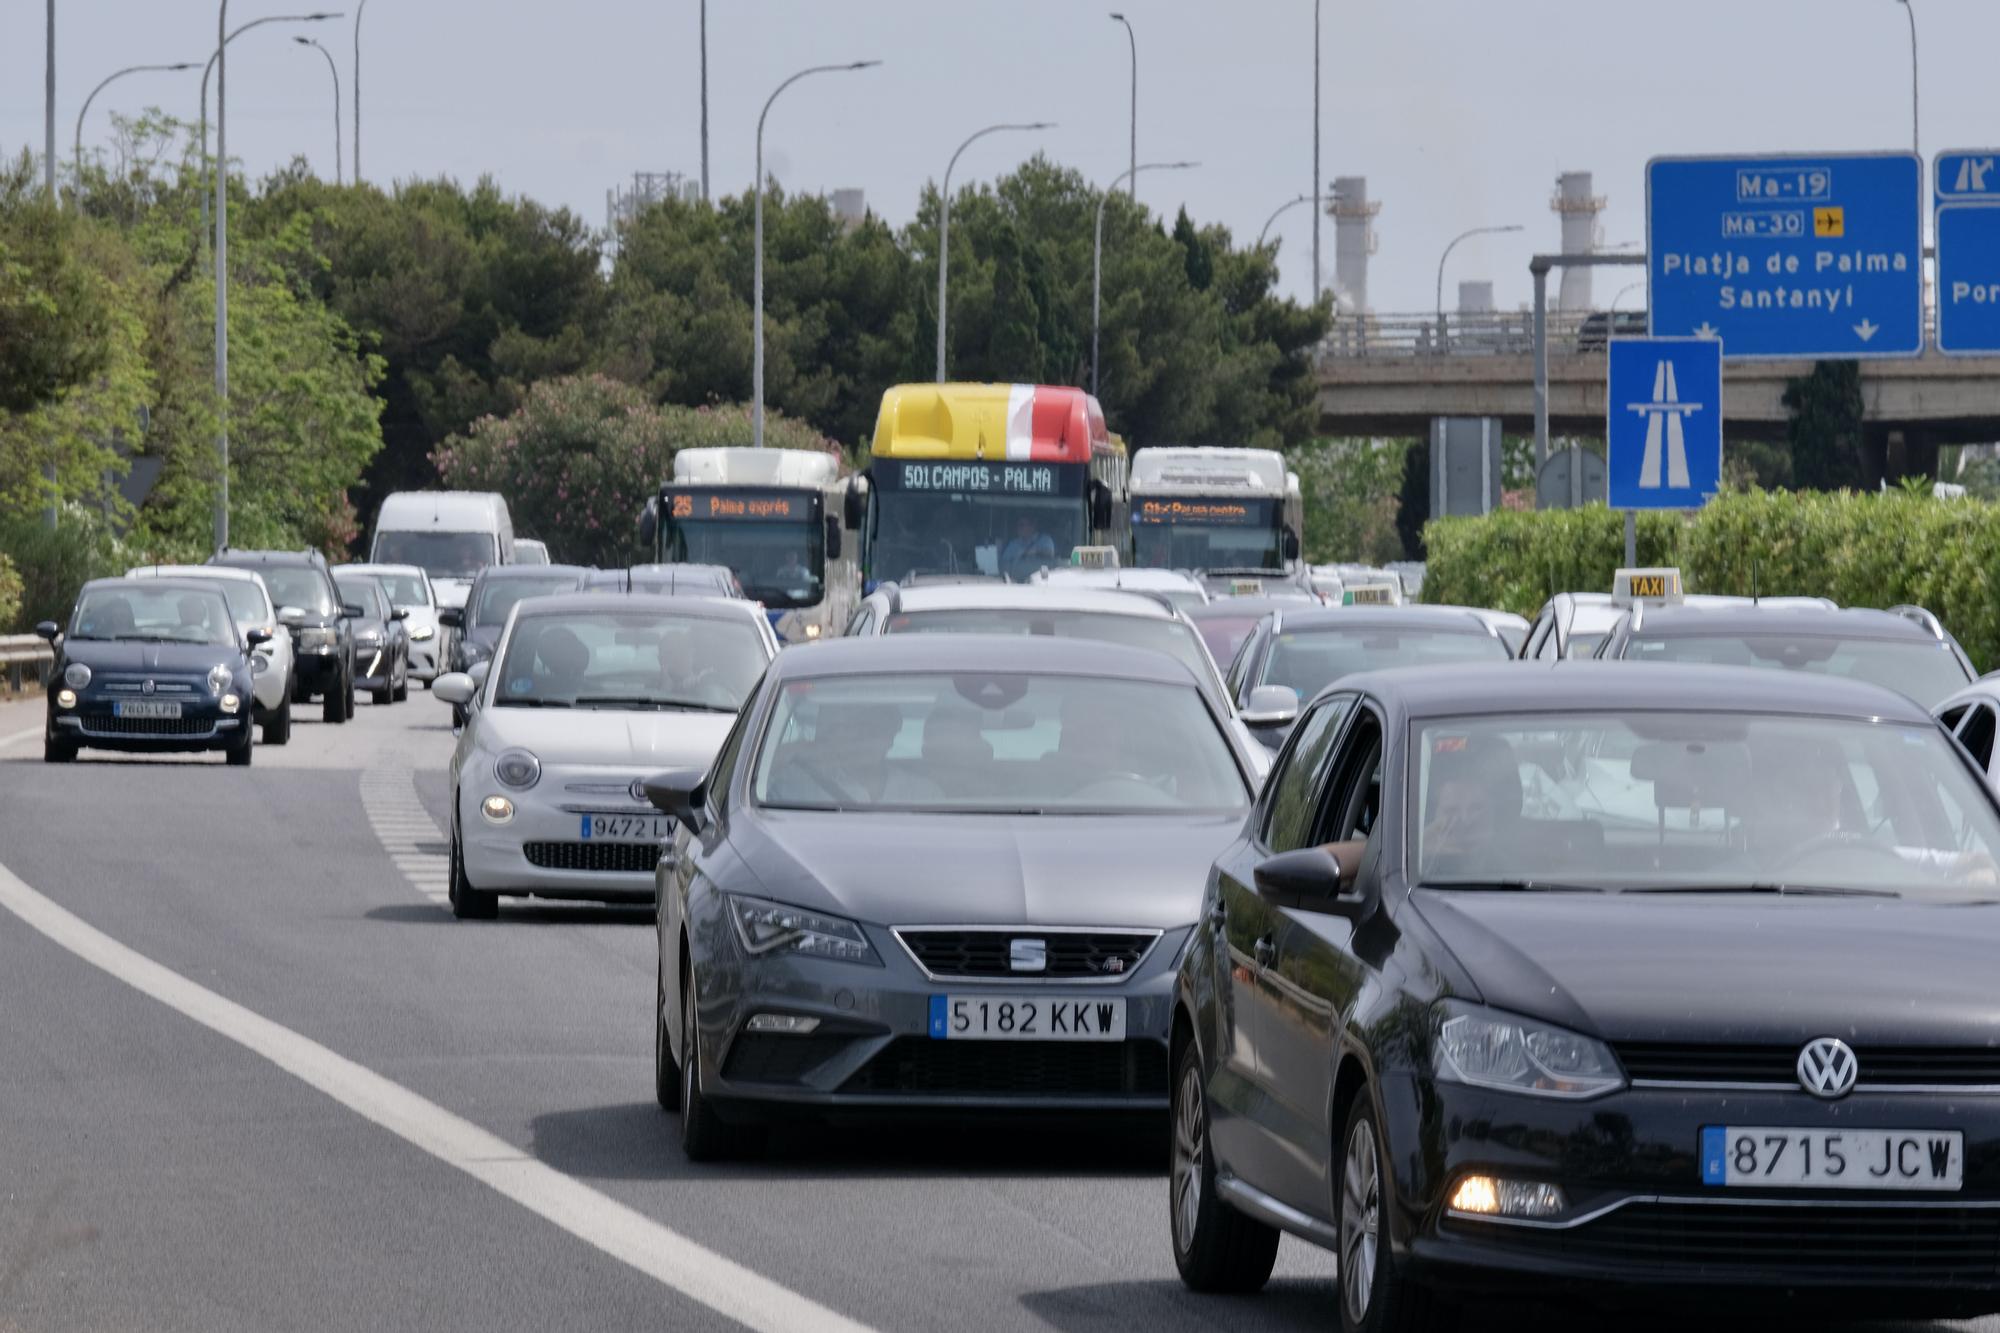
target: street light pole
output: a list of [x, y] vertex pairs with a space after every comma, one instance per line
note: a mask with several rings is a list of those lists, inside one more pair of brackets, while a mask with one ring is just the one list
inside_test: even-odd
[[45, 154], [44, 169], [46, 193], [52, 205], [56, 200], [56, 0], [47, 0], [46, 11], [45, 114]]
[[[204, 159], [207, 152], [208, 99], [209, 79], [217, 64], [223, 47], [250, 30], [268, 23], [315, 22], [341, 17], [341, 11], [294, 15], [271, 16], [250, 21], [230, 32], [207, 62], [201, 88], [201, 99], [198, 117], [198, 135]], [[202, 220], [204, 234], [208, 228], [210, 206], [208, 195], [203, 193]]]
[[1444, 351], [1447, 343], [1442, 304], [1443, 281], [1446, 263], [1453, 250], [1461, 242], [1474, 236], [1520, 232], [1525, 228], [1517, 223], [1508, 225], [1477, 227], [1466, 231], [1452, 239], [1441, 255], [1437, 271], [1436, 294], [1437, 345], [1440, 352]]
[[[1260, 232], [1257, 243], [1257, 248], [1261, 248], [1264, 244], [1269, 231], [1279, 216], [1302, 203], [1318, 203], [1315, 195], [1307, 194], [1298, 196], [1279, 206], [1269, 217]], [[1315, 255], [1315, 266], [1317, 266], [1317, 249]]]
[[333, 120], [336, 142], [336, 187], [342, 183], [342, 151], [340, 89], [337, 67], [330, 52], [315, 39], [304, 37], [294, 37], [296, 43], [318, 49], [325, 58], [332, 79], [334, 95], [334, 115]]
[[700, 85], [701, 179], [702, 198], [704, 203], [710, 202], [709, 169], [709, 119], [706, 0], [700, 0], [699, 11]]
[[1913, 152], [1920, 153], [1918, 35], [1912, 0], [1896, 0], [1905, 10], [1909, 25], [1910, 39], [1911, 71], [1912, 133]]
[[948, 243], [949, 214], [951, 201], [950, 182], [953, 169], [961, 154], [980, 138], [1002, 131], [1037, 131], [1055, 127], [1050, 121], [1022, 124], [996, 124], [976, 132], [967, 138], [952, 155], [943, 178], [940, 195], [939, 232], [939, 261], [936, 351], [936, 382], [943, 383], [946, 379]]
[[1097, 395], [1100, 381], [1099, 366], [1099, 351], [1101, 320], [1101, 268], [1103, 219], [1106, 203], [1126, 176], [1135, 176], [1141, 172], [1155, 170], [1182, 170], [1197, 167], [1200, 163], [1192, 161], [1137, 164], [1116, 179], [1100, 198], [1096, 212], [1093, 251], [1092, 347], [1091, 390], [1093, 396]]
[[1137, 81], [1136, 39], [1132, 25], [1123, 13], [1113, 12], [1110, 17], [1124, 26], [1127, 33], [1130, 52], [1130, 166], [1127, 174], [1131, 179], [1131, 197], [1136, 203], [1136, 178], [1139, 171], [1136, 149]]
[[230, 0], [219, 0], [218, 21], [218, 43], [213, 58], [217, 79], [217, 150], [214, 193], [215, 381], [217, 400], [217, 440], [218, 480], [213, 523], [213, 539], [216, 552], [227, 548], [229, 532], [229, 470], [227, 340], [227, 226], [226, 87], [227, 6]]
[[755, 241], [754, 271], [753, 358], [753, 443], [758, 449], [764, 446], [764, 405], [763, 223], [764, 175], [762, 167], [762, 146], [765, 123], [772, 105], [785, 90], [805, 77], [818, 73], [856, 71], [880, 65], [879, 59], [844, 64], [814, 66], [797, 72], [782, 82], [768, 98], [760, 114], [756, 135], [754, 225]]
[[1313, 187], [1312, 199], [1314, 208], [1312, 265], [1313, 283], [1313, 302], [1317, 302], [1322, 293], [1321, 232], [1323, 213], [1320, 200], [1322, 188], [1320, 147], [1321, 125], [1320, 99], [1321, 95], [1321, 0], [1314, 0], [1313, 105]]
[[90, 106], [97, 95], [113, 82], [127, 75], [140, 72], [176, 72], [197, 68], [193, 61], [173, 64], [157, 64], [132, 66], [117, 71], [100, 82], [85, 99], [76, 121], [73, 149], [76, 178], [74, 193], [76, 211], [81, 214], [83, 165], [81, 155], [81, 132]]
[[354, 156], [355, 166], [353, 181], [358, 185], [361, 181], [361, 53], [360, 38], [361, 24], [367, 0], [359, 0], [353, 32], [353, 72], [352, 83]]

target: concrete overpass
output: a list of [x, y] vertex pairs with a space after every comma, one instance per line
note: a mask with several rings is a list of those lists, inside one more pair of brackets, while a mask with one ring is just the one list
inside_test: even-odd
[[[1451, 317], [1441, 340], [1434, 315], [1343, 318], [1321, 348], [1318, 370], [1321, 431], [1332, 436], [1422, 436], [1437, 416], [1501, 417], [1508, 432], [1532, 433], [1532, 317], [1525, 312]], [[1863, 399], [1870, 433], [1929, 445], [2000, 442], [2000, 358], [1947, 358], [1933, 352], [1920, 359], [1860, 362]], [[1553, 434], [1602, 438], [1606, 421], [1604, 344], [1608, 322], [1605, 313], [1549, 313], [1549, 409]], [[1783, 438], [1788, 415], [1782, 400], [1788, 381], [1811, 373], [1811, 361], [1727, 362], [1724, 373], [1724, 415], [1730, 437]], [[1644, 314], [1627, 310], [1617, 316], [1620, 337], [1644, 331]]]

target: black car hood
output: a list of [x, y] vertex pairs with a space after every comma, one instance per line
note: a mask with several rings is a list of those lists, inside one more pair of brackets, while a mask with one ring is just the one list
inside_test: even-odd
[[1994, 958], [2000, 957], [2000, 901], [1985, 905], [1923, 903], [1906, 899], [1419, 890], [1413, 896], [1418, 909], [1464, 967], [1484, 1003], [1584, 1030], [1615, 1041], [1791, 1042], [1815, 1035], [1861, 1036], [1872, 1043], [1952, 1042], [1995, 1032]]
[[242, 652], [226, 645], [64, 638], [63, 649], [64, 663], [75, 662], [88, 666], [94, 672], [122, 672], [203, 673], [219, 663], [235, 668], [241, 662]]
[[1137, 816], [980, 816], [764, 811], [756, 819], [760, 834], [746, 850], [746, 860], [768, 894], [803, 906], [814, 905], [879, 925], [979, 923], [1175, 928], [1196, 919], [1211, 863], [1242, 827], [1242, 814]]

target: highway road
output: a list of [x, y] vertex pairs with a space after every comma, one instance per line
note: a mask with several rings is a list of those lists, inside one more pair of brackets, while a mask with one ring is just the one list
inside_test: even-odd
[[[1254, 1299], [1198, 1298], [1181, 1289], [1169, 1255], [1161, 1142], [1123, 1127], [996, 1126], [967, 1132], [793, 1130], [756, 1164], [698, 1168], [684, 1161], [650, 1087], [653, 936], [645, 913], [508, 904], [496, 923], [455, 923], [442, 903], [447, 712], [419, 691], [404, 705], [361, 708], [349, 726], [300, 721], [287, 748], [260, 747], [250, 771], [227, 769], [219, 757], [136, 759], [91, 755], [62, 768], [39, 762], [39, 703], [0, 706], [0, 1308], [0, 1333], [30, 1330], [695, 1329], [1308, 1329], [1332, 1325], [1336, 1285], [1331, 1256], [1287, 1239], [1272, 1287]], [[1575, 1326], [1561, 1315], [1529, 1315], [1526, 1327]]]

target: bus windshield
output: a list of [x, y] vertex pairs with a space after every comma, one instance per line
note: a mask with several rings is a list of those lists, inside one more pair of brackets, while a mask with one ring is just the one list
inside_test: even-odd
[[495, 537], [488, 532], [412, 530], [384, 530], [377, 533], [370, 560], [375, 563], [418, 565], [433, 578], [470, 579], [495, 561]]
[[746, 596], [776, 610], [814, 606], [823, 600], [826, 570], [822, 497], [817, 492], [734, 489], [667, 492], [668, 522], [662, 526], [660, 560], [669, 563], [723, 565], [734, 573]]
[[1275, 500], [1235, 496], [1133, 497], [1132, 514], [1137, 566], [1151, 568], [1233, 569], [1283, 569], [1285, 564], [1281, 548], [1278, 504]]

